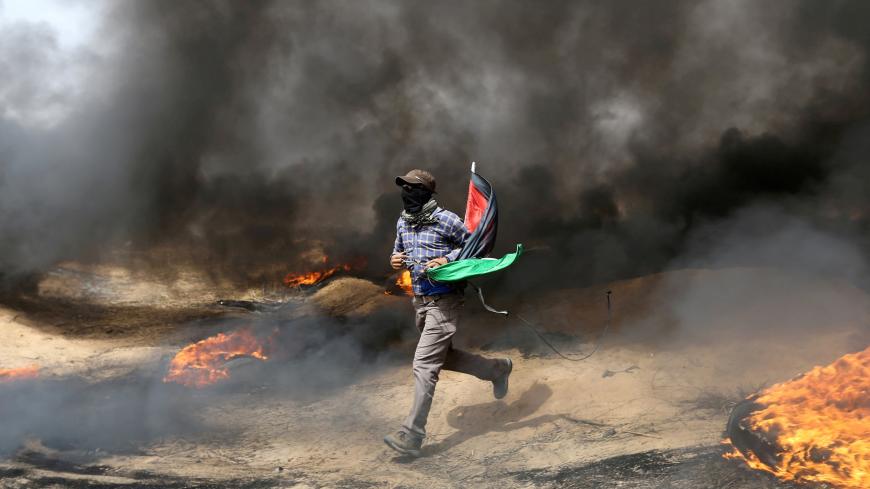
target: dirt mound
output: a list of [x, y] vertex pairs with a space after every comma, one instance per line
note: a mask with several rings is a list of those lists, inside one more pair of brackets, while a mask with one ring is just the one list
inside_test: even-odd
[[331, 281], [310, 297], [310, 301], [331, 316], [366, 316], [381, 308], [393, 306], [407, 298], [386, 294], [384, 288], [367, 280], [350, 277], [342, 277]]

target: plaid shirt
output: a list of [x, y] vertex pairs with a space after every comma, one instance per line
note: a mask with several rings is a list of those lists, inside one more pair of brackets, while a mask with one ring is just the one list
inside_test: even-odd
[[450, 261], [454, 261], [460, 252], [462, 246], [470, 234], [465, 227], [463, 221], [454, 213], [439, 207], [432, 214], [439, 222], [413, 227], [400, 217], [397, 223], [397, 235], [394, 247], [393, 254], [405, 252], [413, 263], [408, 265], [411, 272], [412, 286], [415, 295], [432, 295], [448, 293], [454, 290], [452, 286], [433, 282], [426, 277], [424, 273], [426, 262], [435, 258], [445, 257]]

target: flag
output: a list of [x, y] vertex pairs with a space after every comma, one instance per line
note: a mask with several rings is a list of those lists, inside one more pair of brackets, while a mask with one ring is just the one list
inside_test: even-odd
[[475, 163], [472, 164], [465, 217], [465, 226], [471, 234], [465, 243], [457, 259], [478, 258], [486, 257], [494, 247], [497, 234], [498, 220], [498, 213], [497, 200], [491, 184], [484, 178], [475, 172]]
[[466, 210], [464, 223], [470, 234], [455, 261], [426, 271], [428, 277], [439, 282], [458, 282], [497, 271], [508, 267], [522, 254], [523, 248], [521, 244], [517, 244], [516, 252], [510, 253], [500, 259], [486, 258], [494, 247], [497, 234], [498, 220], [497, 200], [492, 185], [484, 178], [475, 172], [475, 164], [472, 163]]
[[474, 258], [462, 259], [434, 268], [427, 270], [427, 276], [432, 279], [438, 282], [459, 282], [498, 271], [508, 267], [513, 264], [523, 251], [523, 244], [518, 244], [515, 252], [509, 253], [498, 259], [492, 258]]

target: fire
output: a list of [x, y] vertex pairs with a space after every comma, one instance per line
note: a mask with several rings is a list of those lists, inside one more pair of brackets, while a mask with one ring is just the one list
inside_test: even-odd
[[[348, 272], [354, 269], [366, 268], [366, 259], [363, 257], [352, 260], [352, 263], [346, 263], [331, 267], [324, 268], [316, 271], [301, 273], [289, 273], [284, 277], [283, 282], [288, 287], [310, 286], [319, 283], [340, 271]], [[323, 256], [321, 261], [325, 266], [329, 261], [328, 256]]]
[[169, 370], [163, 381], [177, 383], [190, 387], [200, 388], [225, 379], [229, 378], [229, 371], [225, 363], [235, 358], [247, 356], [261, 360], [268, 360], [264, 346], [260, 340], [247, 328], [227, 334], [221, 333], [187, 346], [177, 353], [170, 363]]
[[[413, 292], [410, 271], [405, 270], [399, 274], [395, 282], [395, 286], [403, 290], [405, 295], [412, 296]], [[395, 287], [391, 286], [389, 289], [384, 291], [384, 295], [394, 295]]]
[[770, 473], [786, 481], [826, 483], [837, 488], [857, 489], [870, 487], [870, 347], [861, 352], [846, 355], [827, 366], [815, 368], [801, 377], [771, 387], [762, 392], [755, 401], [763, 407], [749, 415], [746, 421], [752, 431], [773, 442], [777, 449], [777, 465], [768, 466], [750, 452], [745, 454], [736, 448], [725, 457], [743, 460], [750, 467]]
[[318, 271], [303, 273], [289, 273], [284, 277], [283, 282], [286, 286], [291, 287], [308, 286], [316, 284], [330, 277], [339, 271], [350, 271], [352, 266], [345, 264]]
[[404, 270], [398, 277], [396, 281], [396, 285], [400, 287], [405, 293], [405, 294], [410, 296], [413, 295], [411, 276], [410, 271]]
[[35, 365], [25, 367], [8, 369], [0, 369], [0, 382], [10, 382], [19, 380], [37, 378], [39, 371], [39, 367]]

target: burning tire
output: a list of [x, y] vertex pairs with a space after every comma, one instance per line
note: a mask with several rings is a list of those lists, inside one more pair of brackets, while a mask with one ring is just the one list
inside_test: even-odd
[[726, 429], [733, 450], [724, 457], [740, 460], [753, 469], [769, 473], [784, 481], [821, 483], [840, 489], [865, 489], [870, 486], [870, 376], [870, 347], [863, 351], [845, 355], [829, 365], [817, 367], [794, 379], [773, 386], [739, 403], [732, 411]]
[[732, 444], [746, 459], [756, 458], [769, 467], [774, 470], [779, 460], [777, 455], [778, 447], [760, 434], [750, 429], [748, 419], [751, 414], [763, 408], [761, 404], [754, 401], [758, 396], [753, 396], [738, 403], [731, 412], [726, 428], [726, 432]]

